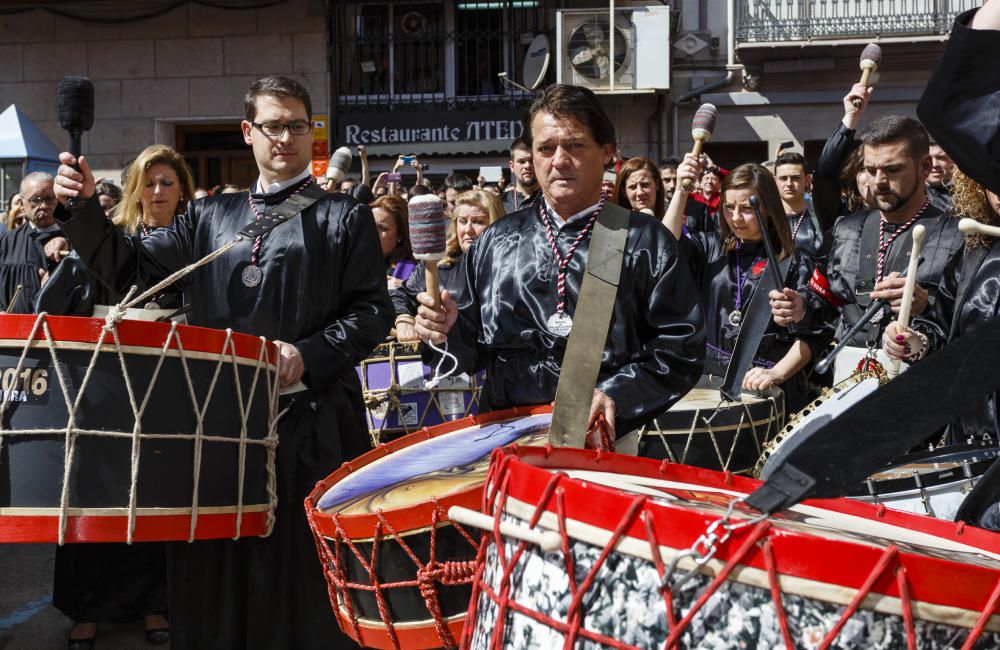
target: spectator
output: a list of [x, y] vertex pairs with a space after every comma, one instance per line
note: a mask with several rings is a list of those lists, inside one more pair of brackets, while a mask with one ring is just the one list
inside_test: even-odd
[[601, 191], [604, 196], [612, 199], [615, 195], [614, 190], [617, 177], [615, 171], [606, 171], [603, 173], [601, 185]]
[[15, 230], [25, 223], [25, 218], [23, 206], [23, 198], [20, 193], [15, 193], [10, 197], [4, 225], [6, 231], [11, 231]]
[[929, 148], [931, 160], [931, 170], [927, 180], [928, 194], [937, 205], [950, 213], [954, 204], [952, 197], [952, 176], [955, 165], [952, 159], [939, 144], [932, 141]]
[[636, 157], [628, 160], [622, 167], [617, 176], [617, 182], [612, 196], [617, 204], [630, 209], [634, 212], [642, 212], [654, 217], [658, 221], [663, 219], [666, 207], [663, 184], [659, 177], [658, 170], [654, 163], [649, 159], [644, 157]]
[[382, 256], [385, 262], [388, 288], [395, 289], [402, 285], [409, 277], [416, 266], [409, 239], [408, 228], [408, 207], [406, 201], [399, 197], [390, 195], [378, 199], [371, 204], [380, 240]]
[[[441, 288], [447, 290], [452, 298], [459, 303], [464, 301], [467, 290], [467, 275], [463, 260], [471, 245], [488, 226], [506, 214], [502, 204], [493, 194], [481, 190], [473, 189], [458, 196], [451, 220], [451, 225], [445, 258], [438, 262]], [[423, 261], [402, 286], [389, 292], [396, 310], [396, 325], [397, 339], [401, 341], [414, 341], [418, 338], [414, 329], [414, 320], [418, 305], [416, 296], [427, 289]]]
[[98, 198], [99, 202], [107, 217], [111, 219], [113, 210], [122, 199], [122, 189], [109, 181], [103, 181], [96, 184], [95, 193]]
[[660, 176], [664, 191], [665, 202], [669, 203], [676, 188], [676, 184], [677, 168], [680, 163], [680, 159], [676, 157], [670, 157], [661, 161], [660, 168]]
[[510, 158], [508, 165], [513, 181], [513, 185], [511, 189], [503, 194], [503, 202], [506, 213], [515, 212], [524, 207], [535, 204], [541, 194], [540, 188], [534, 170], [532, 155], [529, 147], [523, 138], [517, 138], [511, 143]]
[[446, 178], [444, 182], [445, 189], [446, 213], [450, 216], [452, 210], [458, 195], [467, 191], [473, 189], [474, 185], [471, 178], [464, 174], [460, 173], [453, 173]]
[[702, 170], [698, 181], [685, 206], [686, 226], [691, 232], [705, 232], [718, 230], [720, 225], [719, 210], [721, 199], [720, 189], [722, 180], [728, 171], [715, 165], [711, 159], [706, 154], [702, 154]]

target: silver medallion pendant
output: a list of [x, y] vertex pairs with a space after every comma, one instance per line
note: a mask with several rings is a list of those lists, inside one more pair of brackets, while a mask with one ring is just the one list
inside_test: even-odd
[[251, 264], [244, 268], [242, 275], [242, 282], [246, 287], [251, 288], [258, 286], [261, 282], [263, 275], [262, 271], [258, 265]]
[[741, 310], [736, 309], [731, 312], [728, 317], [730, 324], [737, 327], [741, 325], [743, 317]]
[[566, 314], [558, 311], [548, 318], [547, 323], [547, 327], [550, 332], [555, 335], [564, 337], [569, 335], [571, 331], [573, 323], [572, 318]]

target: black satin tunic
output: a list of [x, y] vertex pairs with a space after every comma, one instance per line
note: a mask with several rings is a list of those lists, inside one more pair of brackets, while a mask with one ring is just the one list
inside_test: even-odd
[[[874, 271], [871, 277], [860, 278], [861, 263], [863, 256], [874, 269], [878, 253], [878, 239], [876, 235], [872, 249], [862, 250], [862, 230], [867, 219], [881, 219], [878, 210], [863, 210], [839, 219], [833, 232], [831, 248], [826, 261], [825, 275], [829, 290], [819, 290], [811, 283], [811, 290], [804, 293], [808, 312], [804, 324], [827, 328], [838, 339], [858, 320], [869, 304], [868, 294], [874, 286]], [[931, 203], [917, 222], [927, 229], [921, 253], [922, 260], [918, 268], [917, 281], [929, 294], [929, 304], [933, 305], [937, 292], [937, 285], [949, 260], [963, 245], [964, 237], [957, 227], [957, 219], [947, 216]], [[892, 271], [903, 272], [907, 267], [912, 244], [912, 228], [895, 239], [888, 249], [884, 272], [886, 278]], [[848, 345], [865, 347], [869, 340], [877, 344], [884, 328], [891, 319], [887, 316], [878, 324], [870, 324], [863, 328]]]
[[[389, 292], [396, 315], [406, 314], [411, 315], [416, 315], [418, 305], [416, 297], [419, 293], [426, 291], [425, 263], [421, 261], [403, 285]], [[467, 292], [467, 278], [465, 268], [466, 255], [460, 255], [454, 263], [438, 267], [439, 279], [439, 285], [442, 290], [447, 290], [457, 305], [461, 304], [465, 299]]]
[[[315, 546], [304, 512], [303, 499], [320, 479], [370, 446], [356, 365], [388, 334], [394, 317], [372, 211], [345, 194], [327, 193], [314, 204], [264, 236], [258, 263], [264, 275], [258, 287], [245, 287], [240, 276], [250, 262], [252, 242], [244, 242], [181, 281], [191, 324], [238, 331], [293, 343], [303, 358], [307, 391], [280, 398], [279, 407], [288, 410], [278, 424], [279, 443], [275, 460], [277, 505], [275, 528], [269, 537], [173, 544], [169, 552], [171, 640], [175, 647], [203, 647], [209, 638], [213, 647], [255, 649], [344, 647], [347, 642], [330, 613], [328, 591], [321, 572], [316, 570]], [[193, 202], [171, 225], [142, 238], [126, 237], [108, 222], [94, 197], [63, 228], [91, 270], [114, 291], [123, 292], [132, 282], [151, 283], [231, 242], [239, 230], [254, 218], [245, 192], [215, 196]], [[259, 211], [269, 210], [288, 197], [295, 187], [271, 194], [252, 197]], [[56, 218], [70, 217], [61, 207]]]
[[[0, 310], [5, 310], [11, 305], [10, 313], [33, 314], [37, 294], [41, 287], [39, 271], [45, 270], [51, 273], [58, 265], [44, 256], [44, 244], [53, 238], [63, 236], [63, 232], [57, 231], [41, 232], [35, 229], [30, 224], [26, 223], [18, 229], [4, 232], [0, 237]], [[21, 291], [15, 301], [11, 303], [17, 293], [17, 286], [21, 286]]]
[[[487, 368], [484, 396], [494, 408], [550, 402], [554, 398], [567, 338], [548, 332], [547, 321], [557, 308], [557, 264], [537, 208], [528, 208], [509, 215], [489, 227], [471, 246], [467, 270], [469, 294], [460, 305], [461, 316], [449, 336], [449, 350], [459, 358], [459, 372]], [[704, 355], [704, 329], [698, 294], [687, 263], [678, 256], [678, 243], [662, 224], [642, 214], [631, 213], [622, 271], [597, 387], [615, 401], [617, 409], [616, 429], [621, 435], [662, 413], [688, 392], [701, 374]], [[566, 272], [566, 313], [574, 315], [590, 242], [589, 233], [573, 255]], [[555, 234], [560, 255], [565, 256], [589, 218], [581, 217], [567, 223]]]
[[[722, 376], [725, 372], [740, 332], [740, 327], [731, 323], [730, 318], [740, 297], [741, 311], [746, 314], [751, 299], [765, 273], [772, 273], [767, 267], [767, 256], [762, 242], [742, 244], [739, 249], [727, 252], [723, 249], [723, 240], [717, 232], [691, 233], [690, 238], [699, 257], [700, 279], [705, 316], [707, 339], [706, 372]], [[802, 338], [816, 353], [821, 340], [813, 332], [805, 330], [792, 333], [785, 327], [777, 326], [772, 319], [755, 354], [754, 366], [770, 367], [783, 358], [796, 339]], [[813, 269], [812, 257], [800, 250], [796, 254], [785, 278], [786, 285], [802, 291]], [[805, 401], [806, 381], [804, 369], [781, 385], [786, 394], [786, 406], [790, 412]], [[742, 290], [737, 290], [742, 280]]]
[[[973, 335], [989, 319], [996, 319], [1000, 306], [1000, 240], [995, 240], [971, 282], [961, 304], [956, 304], [957, 293], [963, 270], [963, 263], [970, 250], [966, 247], [950, 261], [937, 288], [937, 300], [933, 307], [911, 321], [912, 328], [928, 336], [930, 352], [940, 349], [949, 342], [949, 334], [954, 318], [955, 326], [954, 337]], [[995, 443], [1000, 435], [1000, 422], [998, 418], [997, 403], [998, 395], [995, 393], [983, 403], [974, 416], [966, 417], [959, 423], [952, 424], [952, 442], [964, 442], [969, 436], [978, 439], [988, 435]]]

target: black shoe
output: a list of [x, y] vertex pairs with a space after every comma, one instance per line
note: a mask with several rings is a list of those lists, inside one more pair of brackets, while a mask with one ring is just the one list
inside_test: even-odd
[[[154, 628], [150, 629], [146, 629], [145, 634], [147, 641], [152, 644], [160, 645], [169, 642], [170, 638], [170, 633], [169, 628]], [[72, 649], [70, 650], [86, 650], [88, 649]]]
[[92, 650], [95, 644], [97, 635], [96, 634], [85, 638], [73, 638], [71, 635], [68, 639], [68, 650]]

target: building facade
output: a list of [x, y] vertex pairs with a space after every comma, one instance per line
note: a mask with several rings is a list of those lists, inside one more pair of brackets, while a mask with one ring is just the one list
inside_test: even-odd
[[[203, 187], [226, 183], [248, 186], [256, 171], [239, 131], [243, 94], [250, 81], [264, 74], [284, 74], [300, 80], [312, 94], [316, 116], [328, 119], [330, 149], [365, 144], [372, 156], [372, 172], [388, 169], [400, 154], [417, 154], [436, 180], [455, 170], [475, 174], [480, 166], [505, 164], [508, 144], [524, 130], [523, 115], [533, 93], [501, 79], [501, 73], [520, 86], [533, 84], [522, 73], [538, 52], [536, 36], [548, 37], [550, 61], [540, 79], [543, 85], [561, 78], [597, 87], [617, 127], [622, 155], [661, 158], [690, 149], [690, 120], [701, 101], [719, 106], [719, 123], [707, 150], [722, 164], [769, 159], [777, 143], [793, 140], [812, 158], [842, 115], [841, 98], [858, 78], [858, 55], [867, 42], [879, 42], [885, 52], [868, 118], [889, 113], [912, 114], [955, 15], [977, 3], [969, 0], [616, 0], [616, 29], [610, 30], [604, 0], [214, 0], [210, 2], [59, 0], [32, 3], [0, 0], [0, 111], [13, 102], [60, 147], [67, 141], [57, 122], [56, 86], [64, 74], [86, 75], [96, 83], [96, 119], [82, 146], [96, 168], [111, 178], [142, 148], [157, 141], [182, 150]], [[662, 73], [656, 88], [628, 89], [629, 80], [642, 69]]]

